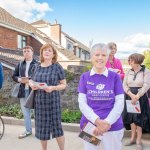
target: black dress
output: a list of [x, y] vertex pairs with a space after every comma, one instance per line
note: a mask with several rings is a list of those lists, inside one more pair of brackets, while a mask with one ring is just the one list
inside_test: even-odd
[[[141, 114], [128, 113], [127, 111], [126, 104], [125, 102], [125, 106], [123, 114], [123, 119], [124, 125], [127, 130], [131, 130], [130, 125], [130, 124], [134, 123], [136, 125], [141, 127], [143, 131], [143, 133], [150, 133], [150, 108], [148, 103], [148, 99], [145, 93], [139, 100], [141, 109]], [[139, 88], [137, 87], [133, 87], [129, 89], [131, 90], [130, 91], [135, 94], [137, 94]], [[126, 93], [125, 96], [125, 100], [131, 100], [131, 99]]]

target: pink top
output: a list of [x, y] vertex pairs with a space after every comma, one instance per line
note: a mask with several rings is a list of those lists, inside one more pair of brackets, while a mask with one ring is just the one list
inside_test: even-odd
[[[106, 64], [106, 66], [108, 69], [111, 68], [110, 70], [117, 69], [119, 70], [118, 74], [119, 73], [122, 80], [124, 79], [124, 73], [122, 65], [120, 60], [114, 57], [113, 60], [113, 64], [110, 63], [109, 58]], [[115, 72], [116, 72], [116, 71], [115, 70]]]

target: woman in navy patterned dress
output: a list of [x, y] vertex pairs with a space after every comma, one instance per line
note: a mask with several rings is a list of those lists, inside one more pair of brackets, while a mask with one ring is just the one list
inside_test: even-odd
[[[60, 150], [64, 150], [64, 141], [65, 141], [62, 128], [61, 121], [60, 95], [59, 91], [64, 89], [66, 88], [66, 84], [65, 75], [63, 68], [57, 62], [57, 53], [53, 46], [49, 44], [46, 44], [41, 47], [40, 52], [40, 56], [41, 64], [36, 67], [35, 73], [32, 79], [29, 84], [34, 91], [35, 89], [35, 135], [40, 141], [41, 139], [42, 150], [47, 150], [47, 140], [49, 140], [53, 138], [56, 138]], [[32, 80], [36, 82], [46, 83], [48, 86], [43, 89], [40, 89], [37, 85], [32, 82]]]

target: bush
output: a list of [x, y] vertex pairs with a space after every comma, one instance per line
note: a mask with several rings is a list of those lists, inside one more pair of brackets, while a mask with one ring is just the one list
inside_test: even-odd
[[63, 111], [62, 114], [62, 122], [73, 123], [79, 123], [79, 121], [81, 117], [81, 112], [78, 110], [71, 110], [67, 109]]
[[13, 104], [9, 105], [7, 104], [5, 105], [1, 105], [0, 108], [0, 113], [1, 115], [6, 116], [15, 117], [19, 119], [23, 118], [23, 115], [21, 111], [20, 106], [19, 104]]
[[[1, 105], [0, 108], [0, 114], [3, 116], [16, 117], [14, 118], [22, 119], [23, 117], [23, 113], [22, 115], [21, 109], [19, 104], [14, 104], [8, 105], [8, 104], [6, 105]], [[66, 109], [62, 111], [62, 122], [73, 123], [79, 123], [79, 121], [81, 117], [81, 112], [78, 110], [72, 110]], [[32, 118], [34, 118], [33, 112], [32, 114]]]
[[144, 64], [149, 70], [150, 68], [150, 50], [146, 50], [145, 52], [144, 50], [145, 61], [144, 59]]
[[92, 69], [92, 64], [90, 64], [86, 65], [83, 69], [82, 72], [86, 72]]
[[72, 79], [73, 81], [74, 75], [75, 74], [66, 70], [65, 71], [65, 72], [67, 83], [71, 81]]

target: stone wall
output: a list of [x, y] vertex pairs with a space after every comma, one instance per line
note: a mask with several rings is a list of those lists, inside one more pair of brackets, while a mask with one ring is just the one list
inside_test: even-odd
[[77, 88], [78, 90], [78, 85], [80, 78], [81, 74], [87, 70], [88, 69], [84, 66], [81, 66], [69, 65], [66, 72], [67, 88], [63, 91], [61, 92], [61, 96], [62, 108], [64, 109], [68, 108], [72, 110], [77, 110], [79, 109], [78, 102], [78, 95]]
[[[78, 95], [77, 90], [80, 77], [81, 74], [87, 70], [88, 69], [83, 66], [81, 66], [69, 65], [67, 70], [65, 70], [66, 74], [67, 84], [67, 88], [64, 90], [60, 92], [61, 96], [61, 101], [62, 109], [64, 109], [68, 108], [72, 110], [75, 109], [73, 110], [79, 109], [78, 104]], [[11, 92], [15, 83], [13, 81], [11, 77], [12, 75], [12, 71], [8, 69], [4, 68], [5, 78], [4, 86], [3, 87], [0, 91], [0, 102], [7, 103], [15, 103], [20, 101], [16, 98], [12, 98], [11, 96]]]
[[64, 67], [62, 68], [68, 69], [69, 66], [80, 66], [78, 67], [83, 66], [87, 66], [91, 65], [90, 61], [76, 60], [69, 60], [65, 61], [60, 59], [57, 61]]
[[12, 75], [13, 71], [4, 67], [3, 66], [4, 74], [4, 81], [2, 89], [0, 89], [0, 103], [4, 103], [7, 104], [7, 103], [9, 104], [19, 102], [18, 99], [19, 98], [15, 98], [11, 97], [11, 93], [14, 85], [15, 83], [12, 79]]
[[[74, 110], [78, 109], [78, 97], [77, 90], [78, 84], [80, 77], [82, 71], [83, 73], [83, 67], [75, 66], [69, 66], [69, 69], [70, 71], [65, 70], [66, 74], [67, 84], [67, 88], [64, 90], [60, 92], [61, 96], [61, 101], [62, 109], [74, 109]], [[14, 85], [15, 83], [12, 79], [11, 77], [13, 72], [12, 70], [5, 68], [4, 69], [5, 78], [3, 87], [0, 91], [0, 103], [6, 104], [18, 103], [20, 99], [11, 97], [11, 93]], [[77, 73], [74, 73], [75, 72]]]

